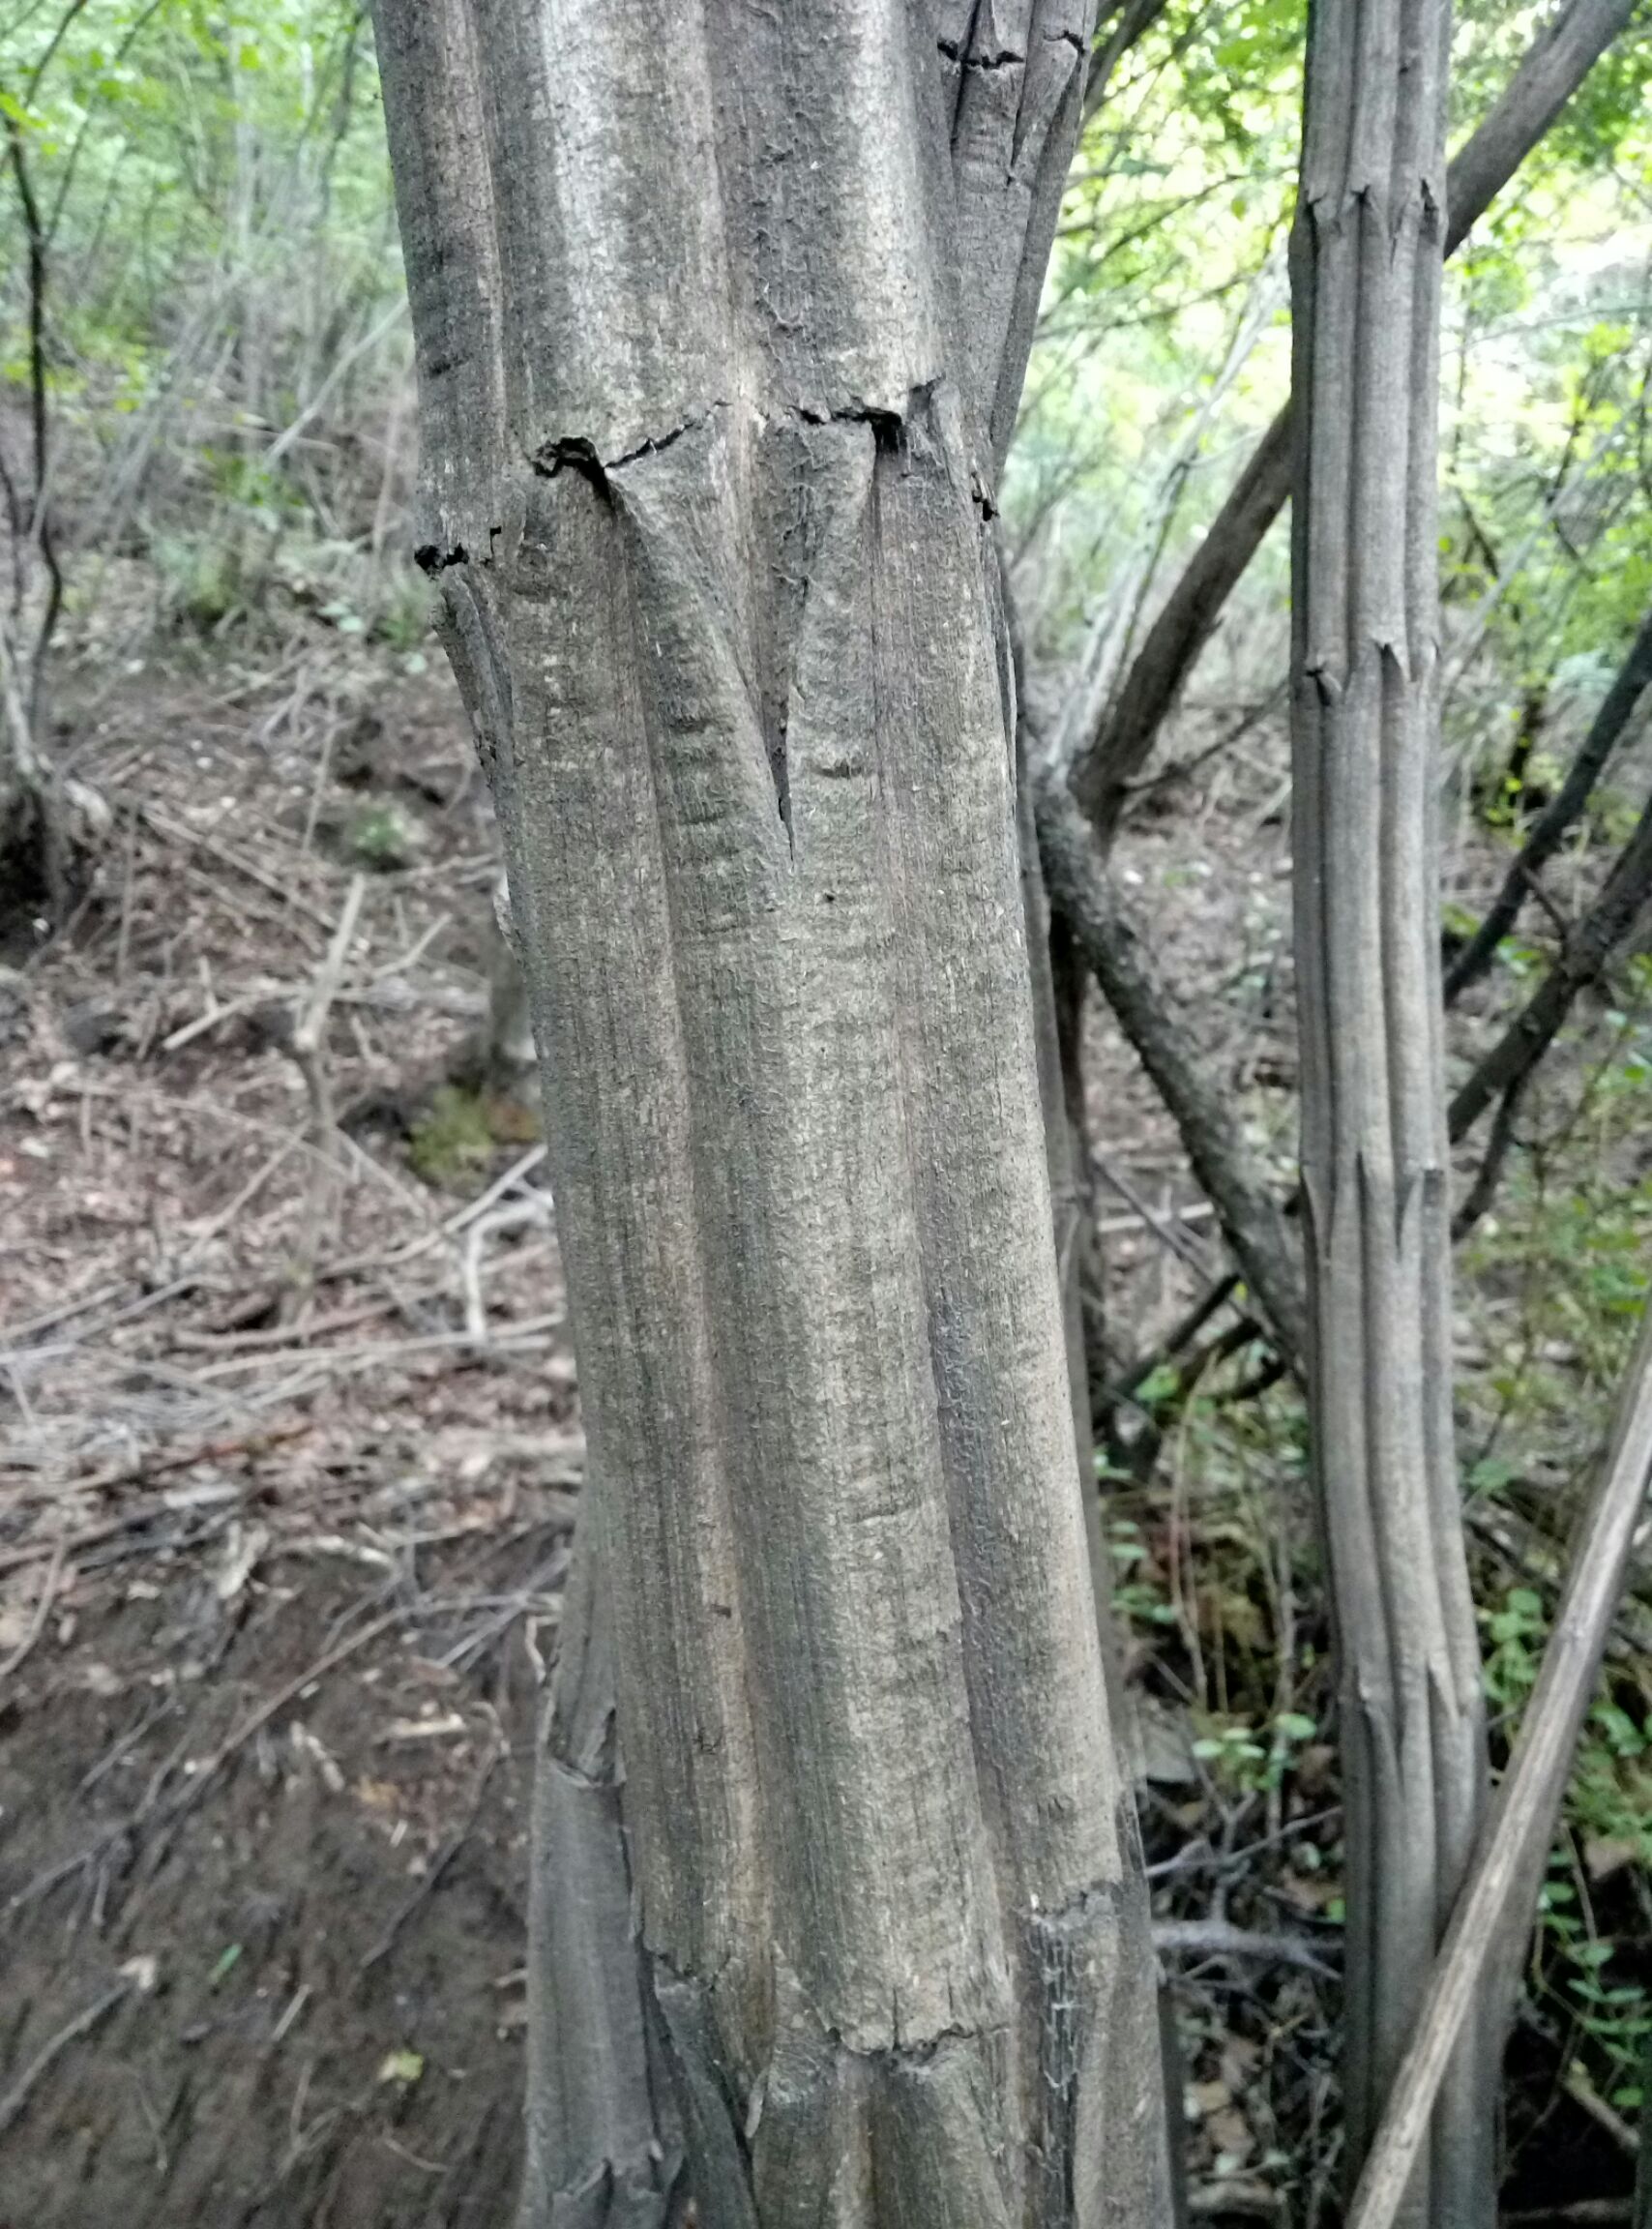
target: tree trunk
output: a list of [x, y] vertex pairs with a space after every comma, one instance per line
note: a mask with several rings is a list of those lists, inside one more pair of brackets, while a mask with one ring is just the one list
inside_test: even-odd
[[[1080, 7], [833, 0], [807, 11], [615, 0], [379, 0], [381, 62], [419, 349], [429, 519], [424, 551], [499, 802], [537, 1031], [607, 1595], [648, 2033], [674, 2084], [700, 2221], [713, 2228], [1157, 2223], [1166, 2207], [1153, 1976], [1134, 1817], [1115, 1766], [1074, 1446], [1018, 865], [1009, 673], [988, 525], [1080, 98], [1089, 24]], [[620, 2139], [586, 2205], [537, 2216], [612, 2222]], [[556, 2045], [542, 2010], [536, 2094]]]
[[[1296, 898], [1313, 1462], [1324, 1531], [1338, 1646], [1347, 1852], [1344, 2097], [1350, 2172], [1357, 2173], [1422, 1999], [1431, 1958], [1465, 1871], [1488, 1787], [1480, 1668], [1460, 1514], [1453, 1442], [1448, 1182], [1441, 1040], [1436, 846], [1438, 607], [1436, 570], [1438, 321], [1445, 228], [1443, 138], [1449, 43], [1447, 0], [1325, 0], [1311, 18], [1302, 183], [1292, 243], [1296, 481], [1293, 498], [1293, 720]], [[1448, 2229], [1494, 2220], [1494, 2125], [1499, 2038], [1490, 2020], [1459, 2050], [1403, 2217]]]
[[529, 2054], [526, 2093], [527, 2152], [521, 2229], [664, 2229], [684, 2192], [681, 2129], [651, 2017], [633, 1919], [631, 1868], [624, 1832], [609, 1605], [600, 1579], [601, 1551], [592, 1537], [593, 1502], [588, 1490], [582, 1532], [566, 1594], [555, 1683], [536, 1763], [528, 1938]]

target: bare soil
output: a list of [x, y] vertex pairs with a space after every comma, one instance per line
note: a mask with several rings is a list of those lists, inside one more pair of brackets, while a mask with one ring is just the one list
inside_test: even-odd
[[[532, 1114], [511, 1094], [442, 1096], [485, 1009], [494, 833], [449, 681], [312, 625], [229, 657], [211, 643], [89, 660], [71, 696], [73, 772], [109, 801], [113, 826], [70, 923], [46, 936], [26, 891], [0, 917], [0, 2229], [507, 2228], [518, 2175], [527, 1785], [584, 1454], [549, 1201]], [[1240, 1677], [1324, 1645], [1312, 1604], [1274, 1583], [1312, 1553], [1286, 1429], [1262, 1402], [1236, 1469], [1214, 1483], [1184, 1441], [1108, 1496], [1169, 1619], [1130, 1627], [1142, 1721], [1142, 1817], [1162, 1921], [1248, 1934], [1249, 1952], [1166, 1937], [1187, 2062], [1186, 2123], [1196, 2218], [1306, 2222], [1334, 2215], [1338, 1798], [1331, 1748], [1310, 1743], [1277, 1792], [1235, 1796], [1192, 1750], [1192, 1726]], [[1185, 787], [1145, 796], [1119, 856], [1242, 1119], [1283, 1178], [1294, 1144], [1282, 737], [1265, 724]], [[1217, 1265], [1217, 1233], [1148, 1084], [1097, 1014], [1088, 1074], [1118, 1365], [1162, 1340]], [[1525, 2036], [1516, 2055], [1517, 2206], [1619, 2199], [1629, 2185], [1624, 2146], [1567, 2093], [1552, 2045]], [[1194, 759], [1223, 714], [1186, 720], [1169, 754]], [[1323, 1667], [1273, 1708], [1325, 1712]], [[332, 984], [313, 1057], [299, 1034]], [[361, 876], [355, 931], [327, 963]]]
[[[110, 801], [115, 826], [74, 922], [49, 940], [15, 909], [0, 992], [0, 1210], [6, 1232], [0, 1363], [0, 2214], [4, 2229], [507, 2223], [519, 2152], [526, 1795], [537, 1701], [553, 1643], [582, 1452], [550, 1214], [526, 1109], [490, 1103], [418, 1174], [408, 1133], [482, 1016], [493, 839], [456, 705], [439, 672], [398, 679], [317, 635], [304, 650], [236, 669], [200, 654], [128, 675], [81, 721], [74, 771]], [[323, 1111], [292, 1045], [356, 872], [365, 895], [322, 1036]]]

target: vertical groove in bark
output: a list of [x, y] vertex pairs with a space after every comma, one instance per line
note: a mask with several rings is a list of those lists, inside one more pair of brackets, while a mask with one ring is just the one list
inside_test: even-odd
[[[1437, 367], [1449, 12], [1444, 0], [1366, 0], [1317, 8], [1311, 22], [1302, 183], [1292, 245], [1297, 451], [1292, 550], [1294, 828], [1313, 1459], [1339, 1644], [1348, 1863], [1345, 2100], [1350, 2170], [1357, 2171], [1421, 2000], [1431, 1956], [1462, 1877], [1485, 1798], [1484, 1718], [1452, 1444], [1448, 1199], [1439, 988], [1435, 828], [1438, 625], [1436, 566]], [[1489, 2023], [1460, 2049], [1405, 2218], [1458, 2228], [1493, 2219], [1496, 2039]]]
[[962, 383], [977, 404], [994, 470], [1001, 470], [1015, 425], [1045, 275], [1084, 98], [1084, 61], [1096, 12], [1094, 0], [935, 0], [936, 38], [951, 115], [950, 153], [957, 299], [962, 311], [959, 369]]
[[[450, 645], [493, 775], [541, 1047], [551, 1162], [600, 1518], [645, 1970], [705, 2223], [1071, 2229], [1162, 2218], [1165, 2176], [1150, 1953], [1134, 1820], [1115, 1767], [1076, 1465], [1018, 877], [1009, 688], [987, 531], [1004, 396], [1018, 368], [1080, 93], [1089, 11], [1068, 0], [920, 8], [877, 0], [762, 12], [722, 1], [380, 0], [397, 172], [416, 281], [426, 453], [463, 487], [463, 529], [436, 539]], [[491, 479], [464, 440], [442, 342], [470, 250], [428, 170], [479, 119], [487, 149], [503, 424]], [[475, 19], [421, 76], [426, 22]]]

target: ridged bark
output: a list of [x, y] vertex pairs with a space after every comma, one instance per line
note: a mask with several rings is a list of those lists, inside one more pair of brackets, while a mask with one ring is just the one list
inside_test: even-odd
[[[1446, 0], [1318, 0], [1311, 15], [1303, 172], [1292, 247], [1296, 461], [1292, 547], [1294, 841], [1313, 1464], [1325, 1538], [1339, 1657], [1347, 1870], [1344, 2101], [1350, 2171], [1357, 2172], [1422, 2000], [1430, 1964], [1464, 1873], [1487, 1796], [1484, 1713], [1453, 1449], [1448, 1163], [1443, 1089], [1435, 814], [1438, 712], [1437, 400], [1449, 15]], [[1496, 2023], [1489, 2018], [1459, 2051], [1403, 2218], [1442, 2229], [1470, 2229], [1495, 2219]]]
[[[669, 2067], [699, 2219], [708, 2229], [1148, 2224], [1166, 2203], [1152, 1966], [1134, 1819], [1115, 1767], [1075, 1453], [1018, 875], [1009, 671], [987, 526], [1081, 93], [1089, 22], [1081, 7], [853, 0], [769, 11], [720, 0], [379, 0], [386, 100], [414, 308], [430, 500], [425, 552], [498, 801], [542, 1055], [549, 1148], [597, 1500], [647, 2015], [629, 2057]], [[528, 2219], [616, 2221], [622, 2129], [586, 2213], [539, 2179]], [[557, 2045], [542, 2006], [535, 2090]]]

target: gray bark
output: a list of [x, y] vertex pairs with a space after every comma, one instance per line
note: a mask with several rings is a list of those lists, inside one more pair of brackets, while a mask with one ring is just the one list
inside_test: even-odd
[[1429, 2108], [1436, 2084], [1450, 2067], [1452, 2045], [1472, 2013], [1485, 2018], [1488, 2006], [1513, 2007], [1542, 1883], [1583, 1722], [1594, 1693], [1614, 1618], [1622, 1602], [1652, 1475], [1652, 1323], [1646, 1324], [1620, 1395], [1616, 1426], [1578, 1531], [1570, 1569], [1536, 1684], [1430, 1983], [1424, 2006], [1350, 2210], [1347, 2229], [1391, 2229], [1410, 2180], [1410, 2165], [1429, 2131]]
[[679, 2121], [652, 2025], [633, 1918], [631, 1873], [622, 1815], [610, 1620], [592, 1527], [599, 1521], [588, 1487], [581, 1535], [565, 1600], [555, 1683], [536, 1764], [529, 1891], [527, 2140], [521, 2229], [664, 2229], [685, 2185]]
[[[430, 516], [425, 558], [443, 585], [449, 643], [495, 785], [540, 1044], [549, 1148], [599, 1510], [647, 2020], [633, 2030], [621, 1984], [610, 2031], [660, 2052], [673, 2079], [699, 2217], [706, 2225], [1141, 2224], [1165, 2207], [1153, 1976], [1133, 1816], [1115, 1767], [1074, 1445], [1018, 874], [1006, 657], [987, 528], [1081, 92], [1089, 23], [1079, 7], [841, 0], [796, 13], [685, 0], [379, 0], [386, 100], [419, 350]], [[590, 2147], [617, 2184], [624, 2130]], [[542, 2002], [537, 2086], [557, 2047]]]
[[[1465, 1871], [1488, 1791], [1480, 1667], [1459, 1505], [1453, 1442], [1448, 1153], [1443, 1085], [1435, 812], [1438, 712], [1437, 417], [1439, 301], [1445, 231], [1444, 117], [1449, 47], [1447, 0], [1369, 0], [1317, 8], [1311, 20], [1302, 181], [1292, 240], [1293, 385], [1297, 415], [1292, 562], [1292, 699], [1296, 940], [1302, 1055], [1303, 1192], [1310, 1299], [1311, 1447], [1338, 1642], [1347, 1873], [1344, 2097], [1350, 2172], [1357, 2174], [1420, 2006], [1432, 1958]], [[1494, 2220], [1497, 2023], [1489, 2017], [1455, 2055], [1402, 2218], [1458, 2229]]]
[[[1289, 403], [1276, 417], [1162, 608], [1087, 749], [1074, 761], [1073, 788], [1105, 841], [1110, 840], [1133, 779], [1140, 772], [1162, 726], [1226, 604], [1291, 492], [1293, 439]], [[1448, 255], [1456, 250], [1548, 130], [1604, 51], [1626, 26], [1638, 0], [1569, 0], [1548, 21], [1490, 114], [1453, 159], [1448, 175]]]

